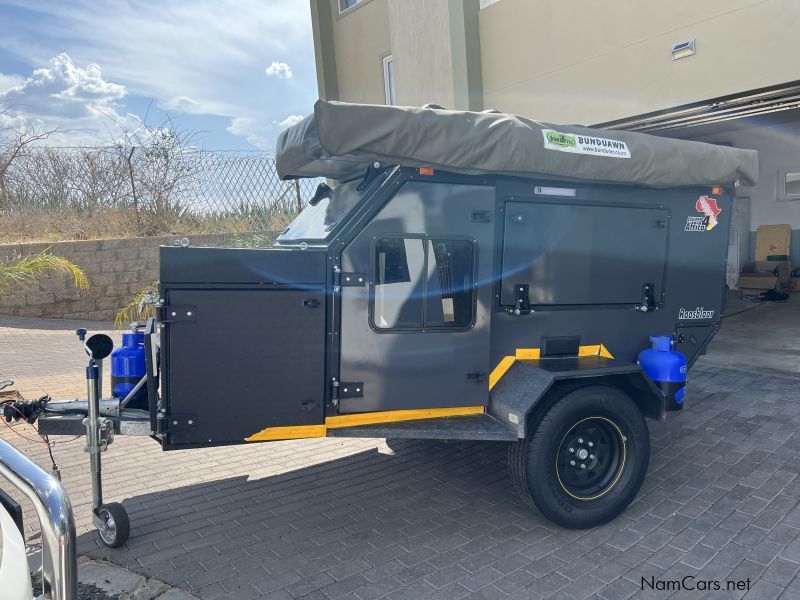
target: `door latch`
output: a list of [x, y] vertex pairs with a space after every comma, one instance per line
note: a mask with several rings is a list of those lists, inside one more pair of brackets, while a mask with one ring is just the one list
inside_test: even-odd
[[517, 316], [529, 314], [533, 312], [530, 305], [529, 298], [529, 284], [514, 284], [515, 294], [515, 302], [514, 307], [507, 309], [509, 313]]
[[642, 289], [642, 296], [641, 303], [635, 306], [635, 309], [641, 312], [648, 312], [657, 309], [654, 292], [654, 284], [648, 282], [643, 284]]

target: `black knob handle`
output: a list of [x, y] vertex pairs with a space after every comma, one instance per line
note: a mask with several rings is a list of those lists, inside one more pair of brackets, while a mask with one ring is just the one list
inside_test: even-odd
[[78, 328], [75, 332], [81, 342], [85, 341], [87, 330], [84, 328]]

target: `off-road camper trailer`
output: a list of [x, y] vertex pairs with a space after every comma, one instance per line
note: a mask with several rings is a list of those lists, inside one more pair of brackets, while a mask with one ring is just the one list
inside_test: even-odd
[[[725, 267], [734, 183], [757, 179], [757, 157], [753, 151], [573, 126], [551, 126], [511, 115], [318, 102], [314, 114], [280, 135], [277, 162], [282, 178], [323, 177], [330, 179], [270, 249], [162, 247], [158, 323], [148, 330], [148, 405], [139, 415], [141, 429], [168, 449], [320, 436], [404, 437], [508, 441], [511, 470], [522, 495], [553, 521], [567, 527], [590, 527], [615, 517], [635, 498], [649, 464], [649, 434], [645, 418], [659, 419], [683, 405], [682, 379], [659, 376], [636, 361], [653, 336], [661, 336], [661, 351], [685, 356], [689, 369], [719, 328], [725, 295]], [[65, 418], [43, 413], [40, 427], [48, 433], [67, 432]], [[125, 432], [126, 409], [106, 416]]]

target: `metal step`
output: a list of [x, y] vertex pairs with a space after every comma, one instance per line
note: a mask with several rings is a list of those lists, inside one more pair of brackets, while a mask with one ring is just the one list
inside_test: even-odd
[[448, 440], [512, 441], [518, 440], [516, 432], [488, 414], [471, 415], [448, 417], [349, 427], [329, 429], [327, 433], [328, 437], [398, 438]]

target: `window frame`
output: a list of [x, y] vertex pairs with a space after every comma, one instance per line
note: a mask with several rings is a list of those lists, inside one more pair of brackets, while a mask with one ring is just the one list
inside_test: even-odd
[[338, 12], [339, 15], [343, 15], [348, 14], [370, 0], [356, 0], [355, 4], [351, 6], [345, 6], [345, 0], [337, 0]]
[[[396, 106], [396, 84], [394, 74], [393, 56], [391, 53], [382, 57], [382, 65], [384, 86], [385, 104], [388, 106]], [[390, 77], [389, 64], [392, 68]]]
[[[370, 328], [377, 333], [383, 334], [402, 333], [455, 332], [469, 331], [475, 327], [477, 316], [478, 248], [475, 240], [469, 237], [443, 234], [439, 235], [403, 233], [374, 234], [370, 245], [368, 285], [368, 320]], [[470, 296], [470, 318], [466, 325], [457, 327], [442, 325], [425, 327], [427, 296], [427, 277], [423, 280], [422, 297], [422, 314], [420, 327], [401, 327], [381, 328], [375, 322], [376, 278], [375, 260], [378, 241], [384, 239], [421, 240], [423, 244], [423, 273], [428, 274], [428, 242], [439, 241], [458, 241], [468, 243], [472, 250], [471, 256], [472, 260]]]
[[800, 193], [790, 194], [786, 192], [786, 176], [789, 174], [800, 173], [800, 166], [796, 167], [791, 167], [781, 168], [778, 170], [777, 189], [777, 200], [783, 202], [800, 201]]

